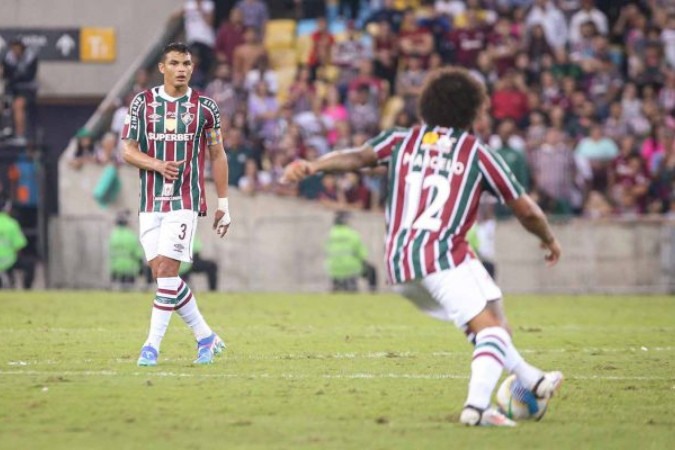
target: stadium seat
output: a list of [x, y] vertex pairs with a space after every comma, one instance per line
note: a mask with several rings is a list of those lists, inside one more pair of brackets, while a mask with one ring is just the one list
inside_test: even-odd
[[266, 49], [271, 50], [282, 48], [293, 48], [295, 43], [296, 22], [291, 19], [277, 19], [268, 21], [265, 35], [264, 44]]
[[298, 36], [295, 47], [297, 56], [297, 61], [302, 64], [307, 64], [313, 43], [310, 35]]
[[278, 85], [277, 99], [281, 105], [288, 99], [288, 92], [295, 79], [296, 75], [297, 67], [283, 67], [275, 70], [277, 75]]
[[297, 64], [296, 50], [292, 48], [279, 48], [269, 52], [270, 67], [274, 69], [278, 69], [286, 67], [290, 67], [295, 68]]

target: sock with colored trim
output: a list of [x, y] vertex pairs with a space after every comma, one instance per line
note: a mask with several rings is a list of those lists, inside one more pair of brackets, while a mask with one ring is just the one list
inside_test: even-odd
[[178, 301], [176, 307], [176, 311], [187, 325], [191, 328], [197, 341], [199, 341], [210, 336], [213, 332], [206, 322], [199, 310], [196, 299], [189, 287], [182, 279], [178, 291]]
[[503, 371], [506, 349], [510, 344], [510, 338], [507, 332], [501, 327], [489, 327], [479, 331], [476, 335], [476, 344], [474, 349], [471, 367], [471, 377], [469, 383], [469, 390], [466, 404], [481, 410], [487, 409], [490, 405], [492, 393]]
[[523, 385], [529, 389], [533, 389], [536, 384], [544, 375], [543, 371], [531, 365], [525, 361], [510, 340], [506, 350], [506, 355], [504, 359], [504, 367], [508, 372], [516, 375], [516, 376]]
[[177, 300], [178, 288], [180, 281], [180, 277], [157, 278], [157, 289], [151, 317], [149, 334], [145, 345], [149, 345], [159, 351], [161, 343], [170, 322], [171, 316]]

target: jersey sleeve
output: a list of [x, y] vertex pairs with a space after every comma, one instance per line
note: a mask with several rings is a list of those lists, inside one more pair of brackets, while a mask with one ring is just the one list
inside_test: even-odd
[[366, 144], [373, 148], [378, 158], [378, 163], [388, 163], [394, 150], [403, 140], [408, 134], [408, 130], [401, 128], [393, 128], [384, 131], [375, 137], [367, 141]]
[[484, 178], [484, 185], [486, 189], [497, 197], [502, 204], [518, 198], [523, 195], [525, 191], [509, 167], [499, 155], [480, 144], [478, 147], [479, 165], [480, 171]]
[[202, 105], [205, 110], [206, 123], [204, 128], [207, 130], [214, 129], [221, 129], [221, 120], [219, 110], [217, 104], [211, 98], [202, 97]]
[[145, 133], [145, 92], [141, 92], [135, 96], [130, 105], [126, 116], [125, 117], [121, 135], [121, 139], [133, 140], [140, 143], [142, 133]]

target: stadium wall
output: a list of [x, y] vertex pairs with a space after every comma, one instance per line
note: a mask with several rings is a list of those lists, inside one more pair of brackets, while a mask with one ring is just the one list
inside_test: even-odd
[[122, 76], [127, 68], [149, 44], [154, 43], [154, 39], [162, 30], [171, 14], [180, 9], [184, 0], [117, 0], [113, 2], [88, 0], [1, 0], [0, 28], [66, 28], [89, 27], [112, 27], [116, 30], [117, 56], [115, 63], [97, 64], [74, 62], [43, 62], [39, 68], [40, 96], [47, 97], [102, 97]]
[[[577, 220], [553, 224], [564, 248], [564, 257], [556, 268], [547, 269], [537, 242], [525, 233], [516, 221], [501, 222], [496, 230], [498, 282], [505, 292], [614, 293], [662, 293], [675, 291], [675, 223], [664, 221], [587, 221]], [[233, 224], [226, 238], [219, 240], [212, 231], [209, 217], [200, 220], [199, 235], [204, 244], [203, 257], [218, 260], [219, 266], [220, 291], [325, 291], [330, 287], [324, 268], [324, 245], [334, 214], [313, 202], [267, 195], [246, 196], [233, 189], [230, 194]], [[120, 169], [121, 190], [116, 200], [106, 208], [99, 206], [91, 196], [102, 170], [98, 166], [87, 166], [78, 172], [68, 167], [66, 158], [62, 158], [60, 165], [60, 215], [50, 222], [49, 286], [61, 288], [109, 288], [106, 245], [116, 212], [124, 209], [137, 210], [138, 186], [136, 170], [129, 167]], [[377, 266], [383, 287], [385, 274], [382, 261], [383, 243], [383, 217], [379, 214], [360, 212], [354, 214], [351, 222], [361, 233], [369, 247], [370, 259]], [[215, 204], [213, 186], [207, 186], [210, 206]]]

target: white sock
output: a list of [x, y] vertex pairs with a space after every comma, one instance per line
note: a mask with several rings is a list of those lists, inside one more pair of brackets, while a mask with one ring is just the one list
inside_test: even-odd
[[532, 389], [544, 374], [541, 370], [531, 365], [524, 360], [516, 348], [511, 343], [506, 350], [506, 357], [504, 360], [504, 367], [508, 372], [516, 375], [516, 376], [525, 387]]
[[149, 345], [159, 351], [161, 343], [169, 324], [178, 293], [177, 291], [180, 281], [180, 277], [170, 277], [166, 278], [157, 278], [157, 290], [155, 298], [151, 317], [149, 334], [145, 345]]
[[178, 302], [176, 306], [176, 311], [193, 332], [196, 340], [199, 341], [210, 336], [213, 332], [204, 319], [198, 308], [196, 299], [192, 293], [187, 283], [181, 280], [178, 292]]
[[[510, 340], [507, 332], [502, 327], [489, 327], [482, 330], [476, 334], [476, 345], [474, 349], [471, 367], [471, 376], [469, 384], [469, 390], [466, 404], [481, 409], [485, 409], [490, 406], [492, 393], [503, 371], [504, 363], [505, 348], [509, 346]], [[503, 339], [505, 334], [507, 339]]]

